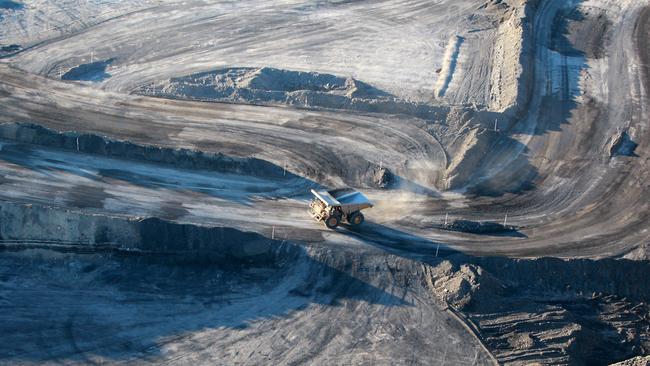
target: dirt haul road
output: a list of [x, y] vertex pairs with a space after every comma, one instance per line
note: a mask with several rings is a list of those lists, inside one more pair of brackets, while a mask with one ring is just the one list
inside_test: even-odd
[[[594, 301], [601, 309], [619, 308], [632, 318], [650, 295], [645, 288], [629, 288], [623, 277], [573, 282], [548, 268], [571, 274], [591, 265], [604, 275], [633, 267], [630, 279], [646, 275], [650, 243], [650, 136], [647, 111], [649, 79], [648, 26], [650, 12], [645, 1], [567, 1], [461, 1], [310, 5], [294, 2], [272, 7], [264, 2], [155, 4], [144, 1], [118, 7], [91, 20], [94, 3], [76, 8], [65, 1], [58, 12], [33, 15], [36, 5], [5, 11], [2, 43], [21, 44], [0, 62], [0, 237], [3, 261], [17, 272], [0, 273], [5, 334], [20, 334], [22, 341], [4, 340], [21, 348], [0, 348], [0, 359], [24, 362], [227, 362], [484, 364], [493, 362], [604, 363], [644, 353], [647, 320], [616, 322], [621, 340], [603, 337], [600, 344], [624, 344], [606, 356], [580, 354], [573, 345], [605, 333], [583, 310], [583, 301]], [[376, 203], [361, 230], [329, 230], [313, 222], [306, 213], [309, 188], [343, 186], [359, 187]], [[444, 220], [505, 221], [517, 231], [485, 235], [439, 229]], [[625, 266], [606, 261], [526, 262], [511, 257], [621, 258], [640, 260]], [[527, 317], [559, 317], [551, 323], [510, 326], [505, 303]], [[539, 271], [538, 283], [529, 291], [515, 279]], [[382, 167], [393, 172], [392, 185], [380, 189]], [[45, 302], [57, 296], [51, 310], [32, 306], [32, 295]], [[462, 255], [509, 257], [482, 261]], [[103, 329], [111, 329], [109, 337], [92, 340]], [[355, 28], [352, 40], [340, 29]], [[39, 344], [29, 342], [30, 334], [38, 334]], [[53, 20], [62, 23], [56, 28], [44, 28]], [[521, 271], [508, 279], [506, 268]], [[549, 300], [568, 299], [569, 307]], [[88, 302], [74, 304], [83, 294]]]

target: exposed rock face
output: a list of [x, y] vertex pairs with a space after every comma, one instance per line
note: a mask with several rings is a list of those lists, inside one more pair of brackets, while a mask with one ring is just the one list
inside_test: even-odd
[[[462, 256], [452, 256], [425, 269], [425, 279], [433, 293], [444, 302], [463, 312], [477, 327], [487, 345], [500, 362], [516, 364], [602, 364], [648, 352], [650, 330], [648, 301], [650, 294], [647, 283], [639, 279], [650, 271], [648, 263], [611, 260], [563, 260], [547, 258], [528, 260], [515, 260], [504, 258], [473, 258]], [[626, 272], [624, 280], [619, 272]], [[585, 276], [585, 272], [598, 275]]]
[[383, 168], [376, 169], [374, 172], [373, 182], [376, 187], [381, 188], [387, 188], [391, 184], [393, 180], [393, 176], [391, 172], [391, 171], [386, 168], [382, 167]]
[[46, 128], [39, 125], [26, 123], [6, 123], [0, 125], [0, 138], [26, 143], [64, 149], [105, 156], [168, 164], [180, 168], [202, 169], [233, 173], [243, 173], [257, 176], [274, 177], [287, 176], [283, 169], [267, 161], [250, 157], [245, 158], [227, 156], [222, 154], [184, 149], [175, 149], [149, 145], [140, 145], [127, 141], [118, 140], [98, 135], [71, 131], [67, 132], [61, 132]]
[[578, 7], [571, 7], [560, 10], [555, 20], [554, 28], [562, 31], [554, 32], [551, 42], [550, 48], [564, 55], [579, 57], [585, 57], [589, 59], [600, 59], [606, 55], [606, 46], [609, 41], [608, 37], [608, 33], [612, 26], [611, 21], [607, 15], [607, 11], [598, 6], [591, 7], [585, 4]]
[[432, 269], [431, 275], [435, 280], [432, 282], [434, 291], [441, 299], [459, 309], [465, 310], [475, 306], [484, 306], [491, 301], [491, 299], [503, 293], [506, 286], [501, 282], [489, 273], [485, 272], [483, 268], [472, 264], [460, 264], [445, 260]]
[[81, 249], [86, 248], [106, 247], [111, 249], [129, 251], [138, 251], [162, 254], [178, 254], [208, 261], [254, 260], [263, 262], [270, 259], [276, 255], [276, 250], [287, 249], [280, 241], [266, 238], [256, 233], [242, 231], [227, 227], [206, 227], [180, 224], [155, 218], [137, 219], [88, 214], [50, 207], [4, 202], [0, 202], [0, 237], [18, 244], [22, 243], [49, 246], [63, 246], [70, 245]]
[[512, 333], [512, 335], [508, 336], [508, 343], [512, 349], [517, 350], [527, 350], [531, 348], [535, 345], [535, 340], [528, 331], [521, 333]]
[[631, 251], [624, 256], [624, 258], [634, 260], [646, 260], [644, 261], [650, 260], [650, 241], [649, 243], [645, 243], [640, 245], [635, 249]]
[[613, 364], [611, 365], [614, 366], [646, 366], [650, 365], [650, 356], [639, 356], [630, 359]]

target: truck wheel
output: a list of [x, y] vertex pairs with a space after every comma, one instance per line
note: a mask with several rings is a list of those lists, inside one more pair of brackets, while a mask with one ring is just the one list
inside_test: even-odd
[[340, 221], [339, 217], [335, 216], [329, 216], [325, 221], [326, 226], [330, 229], [334, 229], [339, 225]]
[[364, 221], [364, 215], [360, 212], [357, 211], [348, 216], [347, 221], [348, 221], [350, 225], [355, 226], [355, 227], [361, 225]]

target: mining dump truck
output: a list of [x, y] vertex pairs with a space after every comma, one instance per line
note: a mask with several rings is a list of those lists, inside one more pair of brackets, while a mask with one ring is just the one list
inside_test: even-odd
[[314, 197], [310, 204], [309, 214], [317, 221], [324, 222], [327, 227], [334, 230], [344, 219], [353, 227], [357, 227], [364, 222], [364, 216], [360, 211], [366, 208], [374, 207], [366, 196], [359, 192], [349, 188], [344, 188], [327, 191], [319, 191], [311, 190]]

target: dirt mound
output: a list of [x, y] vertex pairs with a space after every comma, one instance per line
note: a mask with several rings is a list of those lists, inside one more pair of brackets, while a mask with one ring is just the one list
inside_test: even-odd
[[184, 76], [156, 82], [135, 88], [132, 93], [167, 98], [207, 101], [216, 101], [259, 104], [285, 104], [306, 107], [350, 110], [364, 112], [408, 115], [431, 120], [444, 120], [449, 108], [431, 104], [412, 102], [400, 99], [373, 86], [353, 78], [321, 73], [277, 69], [268, 67], [256, 68], [243, 67], [220, 69]]
[[11, 54], [19, 51], [23, 48], [20, 45], [16, 44], [12, 44], [8, 45], [0, 46], [0, 56], [3, 56]]
[[494, 65], [490, 79], [490, 99], [489, 110], [497, 112], [501, 112], [514, 115], [525, 108], [530, 94], [532, 74], [525, 71], [530, 69], [533, 62], [533, 51], [532, 38], [533, 26], [530, 21], [534, 8], [534, 2], [523, 2], [523, 4], [518, 4], [503, 18], [499, 27], [496, 41], [494, 48], [492, 64]]
[[486, 272], [480, 267], [470, 264], [460, 264], [446, 260], [433, 268], [429, 274], [433, 279], [432, 284], [432, 289], [444, 302], [452, 305], [461, 310], [465, 310], [474, 307], [485, 306], [496, 295], [503, 293], [505, 286], [498, 280], [490, 274]]
[[390, 94], [350, 77], [348, 78], [323, 73], [286, 70], [267, 67], [260, 68], [228, 68], [194, 74], [170, 79], [168, 83], [162, 82], [149, 85], [140, 88], [135, 92], [165, 96], [171, 93], [177, 93], [179, 97], [192, 98], [205, 98], [224, 99], [237, 97], [259, 101], [276, 102], [281, 102], [296, 93], [307, 95], [316, 94], [325, 94], [344, 97], [350, 99], [357, 98], [361, 99], [392, 98]]
[[471, 128], [467, 133], [458, 136], [457, 140], [451, 144], [449, 150], [452, 158], [446, 170], [445, 189], [458, 189], [471, 182], [481, 161], [486, 155], [498, 137], [496, 133], [479, 127]]
[[236, 80], [232, 80], [240, 88], [248, 88], [254, 90], [279, 91], [288, 92], [301, 91], [309, 91], [330, 92], [338, 90], [346, 90], [346, 79], [328, 74], [284, 70], [266, 67], [255, 69], [245, 73]]
[[494, 234], [509, 233], [517, 231], [516, 227], [500, 224], [502, 223], [490, 222], [479, 222], [467, 220], [456, 220], [448, 224], [441, 227], [446, 230], [447, 230], [471, 233], [478, 234]]

